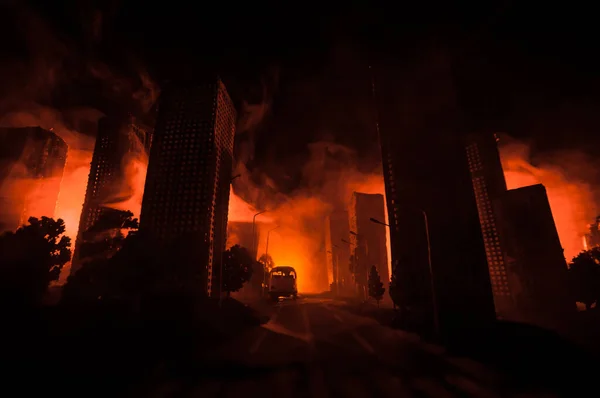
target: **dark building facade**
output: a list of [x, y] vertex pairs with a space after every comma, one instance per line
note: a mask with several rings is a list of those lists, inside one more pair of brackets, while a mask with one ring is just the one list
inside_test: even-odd
[[203, 279], [201, 289], [206, 289], [207, 295], [220, 295], [219, 271], [221, 264], [221, 254], [225, 249], [228, 208], [233, 160], [233, 146], [235, 131], [236, 111], [223, 83], [217, 77], [200, 81], [172, 82], [164, 86], [160, 98], [154, 137], [150, 155], [140, 221], [140, 233], [148, 234], [165, 243], [177, 241], [190, 242], [182, 248], [181, 256], [198, 267]]
[[519, 310], [520, 321], [531, 323], [550, 328], [556, 328], [567, 323], [576, 310], [575, 300], [569, 296], [567, 266], [552, 214], [545, 187], [540, 184], [508, 191], [494, 203], [495, 210], [501, 220], [502, 235], [504, 238], [508, 265], [520, 284], [512, 290]]
[[86, 231], [92, 227], [105, 212], [110, 211], [107, 205], [120, 201], [121, 189], [123, 183], [125, 167], [124, 160], [127, 154], [133, 152], [148, 152], [151, 144], [152, 136], [150, 129], [141, 125], [132, 117], [105, 117], [99, 120], [96, 140], [92, 158], [84, 202], [80, 220], [71, 269], [71, 274], [75, 273], [81, 266], [81, 262], [85, 259], [80, 258], [78, 247], [81, 243]]
[[330, 269], [332, 274], [332, 282], [338, 286], [340, 293], [346, 293], [350, 291], [354, 291], [354, 284], [350, 270], [350, 265], [349, 261], [351, 253], [350, 246], [341, 240], [349, 242], [350, 238], [349, 216], [347, 211], [340, 210], [332, 212], [326, 220], [326, 228], [327, 250], [330, 251], [328, 258], [328, 269]]
[[498, 217], [493, 208], [493, 202], [506, 195], [507, 187], [497, 144], [498, 138], [496, 134], [470, 135], [467, 140], [466, 150], [477, 206], [484, 242], [488, 267], [493, 291], [496, 314], [499, 319], [516, 319], [517, 313], [516, 304], [514, 300], [513, 290], [518, 287], [518, 280], [515, 276], [507, 267], [505, 256], [505, 246], [501, 235]]
[[485, 327], [495, 320], [494, 305], [476, 203], [464, 147], [463, 125], [455, 99], [455, 88], [453, 82], [452, 61], [444, 49], [416, 55], [410, 63], [382, 64], [375, 68], [373, 89], [378, 112], [378, 128], [381, 147], [391, 239], [392, 267], [398, 286], [400, 310], [407, 327], [421, 333], [438, 331], [442, 337], [454, 335], [460, 329]]
[[0, 128], [0, 230], [15, 230], [21, 225], [26, 224], [29, 216], [42, 217], [40, 216], [54, 217], [56, 206], [58, 200], [68, 149], [67, 144], [53, 132], [37, 127], [28, 127], [24, 128]]
[[381, 279], [387, 291], [390, 279], [388, 268], [386, 237], [386, 226], [380, 224], [376, 224], [369, 219], [373, 218], [383, 222], [385, 219], [385, 209], [384, 196], [380, 194], [369, 194], [354, 192], [351, 199], [349, 207], [349, 224], [350, 230], [356, 234], [350, 233], [353, 252], [351, 253], [356, 256], [356, 268], [355, 273], [356, 279], [356, 283], [361, 286], [367, 286], [368, 271], [374, 265], [377, 269]]

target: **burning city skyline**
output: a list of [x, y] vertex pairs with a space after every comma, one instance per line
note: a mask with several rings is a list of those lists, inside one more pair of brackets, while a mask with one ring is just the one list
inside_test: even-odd
[[530, 147], [526, 144], [507, 137], [500, 141], [500, 154], [508, 189], [513, 189], [542, 183], [546, 188], [553, 215], [567, 262], [584, 249], [583, 238], [589, 231], [589, 224], [593, 222], [599, 211], [594, 196], [598, 189], [587, 178], [591, 164], [584, 161], [570, 163], [570, 168], [565, 166], [565, 162], [556, 161], [556, 159], [581, 159], [572, 152], [547, 159], [543, 158], [535, 164], [531, 164]]
[[[257, 255], [264, 254], [266, 242], [266, 230], [274, 225], [281, 226], [271, 233], [269, 252], [277, 264], [295, 266], [303, 277], [298, 280], [302, 291], [322, 291], [328, 288], [312, 276], [318, 273], [326, 255], [320, 232], [324, 218], [338, 205], [346, 206], [352, 192], [384, 194], [383, 180], [378, 168], [371, 173], [360, 172], [349, 148], [330, 142], [325, 141], [311, 144], [311, 156], [303, 168], [303, 178], [307, 187], [288, 194], [277, 193], [264, 203], [264, 186], [254, 185], [245, 173], [241, 176], [242, 191], [248, 193], [251, 199], [263, 198], [262, 208], [268, 211], [256, 218], [259, 235]], [[596, 215], [593, 185], [584, 178], [567, 174], [560, 164], [547, 161], [533, 166], [530, 161], [528, 145], [511, 139], [501, 141], [500, 152], [509, 190], [539, 183], [546, 185], [551, 206], [567, 261], [584, 249], [582, 237], [587, 233], [588, 225]], [[55, 217], [65, 220], [67, 236], [76, 236], [88, 178], [94, 139], [66, 126], [60, 112], [44, 107], [38, 107], [27, 111], [9, 113], [0, 118], [0, 126], [7, 127], [39, 126], [52, 130], [67, 142], [69, 149], [57, 204]], [[135, 217], [139, 217], [148, 159], [144, 151], [125, 154], [123, 161], [125, 173], [120, 189], [115, 195], [119, 200], [106, 203], [107, 207], [132, 211]], [[229, 222], [252, 222], [253, 215], [260, 211], [249, 201], [243, 200], [232, 187], [229, 206]], [[102, 113], [86, 109], [79, 114], [81, 120], [95, 123]], [[319, 173], [335, 154], [343, 156], [336, 160], [342, 167], [333, 167], [331, 172]], [[277, 192], [277, 187], [271, 182], [267, 184], [268, 190]], [[228, 247], [236, 243], [236, 236], [229, 236]], [[64, 281], [69, 271], [66, 267], [60, 280]]]
[[[124, 111], [134, 108], [141, 114], [148, 113], [158, 97], [161, 89], [138, 60], [128, 59], [128, 68], [134, 71], [135, 79], [95, 59], [79, 56], [75, 44], [60, 40], [51, 27], [31, 13], [24, 13], [23, 17], [27, 27], [23, 32], [34, 59], [29, 65], [10, 64], [8, 70], [23, 69], [7, 92], [12, 93], [1, 100], [0, 126], [9, 127], [39, 126], [52, 130], [66, 141], [69, 148], [55, 216], [64, 219], [68, 235], [75, 239], [84, 198], [95, 137], [89, 133], [100, 117], [113, 109]], [[381, 166], [375, 165], [365, 172], [355, 150], [341, 140], [341, 132], [333, 131], [329, 140], [314, 140], [308, 147], [309, 157], [299, 167], [302, 171], [298, 189], [284, 190], [268, 175], [271, 170], [247, 169], [245, 164], [254, 159], [256, 142], [260, 135], [256, 129], [272, 110], [273, 98], [280, 79], [280, 69], [271, 67], [262, 79], [259, 100], [244, 101], [238, 124], [238, 134], [248, 134], [250, 138], [241, 145], [245, 148], [237, 155], [235, 174], [242, 174], [233, 184], [229, 208], [229, 221], [251, 221], [256, 209], [268, 209], [267, 213], [258, 216], [257, 224], [281, 224], [280, 228], [271, 234], [273, 244], [268, 248], [278, 264], [299, 263], [301, 289], [317, 291], [328, 287], [314, 284], [310, 276], [314, 259], [325, 255], [319, 234], [324, 217], [336, 206], [346, 206], [352, 191], [384, 194]], [[500, 147], [509, 189], [542, 182], [546, 187], [567, 261], [583, 249], [582, 237], [597, 214], [594, 196], [594, 182], [581, 176], [566, 173], [559, 163], [551, 161], [533, 165], [522, 145], [519, 150], [513, 145]], [[111, 102], [104, 113], [93, 108], [71, 107], [57, 109], [44, 105], [52, 93], [58, 92], [83, 75], [98, 82], [105, 102]], [[144, 156], [127, 156], [124, 160], [125, 177], [121, 189], [115, 195], [121, 200], [106, 202], [107, 207], [130, 211], [139, 216], [148, 159]], [[331, 57], [334, 68], [357, 69], [356, 63], [351, 63], [354, 52], [342, 46], [335, 51], [343, 53]], [[317, 96], [318, 80], [301, 82], [302, 90], [310, 96]], [[371, 127], [371, 115], [364, 103], [360, 103], [360, 120]], [[258, 247], [258, 256], [264, 251], [266, 236], [262, 233]], [[100, 27], [93, 35], [93, 41], [102, 36]], [[340, 118], [331, 112], [331, 120]], [[325, 119], [314, 123], [328, 124]], [[70, 70], [75, 64], [79, 70]]]

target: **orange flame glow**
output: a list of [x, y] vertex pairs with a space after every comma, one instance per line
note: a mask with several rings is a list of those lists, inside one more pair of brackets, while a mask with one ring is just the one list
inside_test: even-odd
[[[279, 228], [270, 232], [268, 253], [272, 256], [276, 265], [290, 265], [298, 271], [298, 289], [302, 292], [321, 292], [329, 289], [330, 277], [327, 270], [325, 236], [325, 220], [333, 208], [330, 202], [335, 194], [341, 197], [347, 206], [352, 192], [375, 193], [384, 194], [384, 183], [382, 174], [361, 174], [351, 167], [328, 177], [325, 184], [321, 184], [319, 190], [313, 189], [297, 193], [278, 203], [256, 218], [256, 227], [259, 232], [257, 257], [266, 252], [267, 232], [277, 225]], [[229, 222], [252, 222], [253, 217], [258, 211], [231, 190], [229, 207]], [[237, 237], [229, 235], [228, 240], [228, 247], [238, 242]], [[391, 259], [390, 252], [389, 229], [387, 235], [388, 259]], [[242, 180], [247, 184], [248, 180]]]
[[500, 151], [508, 189], [513, 189], [536, 184], [543, 184], [546, 188], [550, 204], [560, 239], [564, 250], [565, 258], [569, 261], [583, 249], [582, 239], [587, 232], [587, 225], [595, 216], [593, 193], [590, 185], [580, 180], [568, 179], [565, 170], [556, 164], [545, 163], [534, 167], [529, 160], [529, 149], [526, 145], [519, 143], [512, 143], [501, 146]]
[[72, 238], [73, 245], [77, 234], [79, 221], [83, 205], [92, 155], [92, 151], [86, 150], [81, 150], [69, 148], [65, 170], [58, 199], [56, 211], [56, 218], [60, 218], [64, 220], [66, 229], [66, 235]]

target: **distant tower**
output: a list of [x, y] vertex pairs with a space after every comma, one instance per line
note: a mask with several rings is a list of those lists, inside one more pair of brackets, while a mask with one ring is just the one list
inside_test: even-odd
[[100, 119], [88, 180], [85, 198], [80, 219], [71, 269], [71, 274], [75, 273], [81, 266], [78, 247], [82, 242], [84, 233], [93, 226], [107, 208], [106, 204], [114, 200], [120, 193], [121, 186], [124, 176], [124, 156], [131, 151], [148, 151], [152, 140], [150, 130], [137, 123], [133, 117], [127, 116], [124, 121], [122, 117], [105, 117]]
[[236, 118], [236, 111], [224, 85], [218, 77], [201, 81], [172, 82], [164, 87], [159, 100], [159, 108], [147, 175], [140, 222], [140, 233], [147, 234], [165, 243], [185, 242], [181, 255], [200, 268], [204, 279], [201, 287], [210, 295], [220, 295], [219, 271], [221, 264], [221, 253], [225, 250], [228, 207], [233, 159], [233, 147]]
[[567, 267], [545, 189], [542, 185], [535, 185], [508, 191], [497, 145], [498, 137], [494, 134], [471, 135], [467, 142], [466, 151], [474, 189], [485, 247], [497, 316], [504, 319], [530, 323], [552, 328], [559, 327], [561, 322], [568, 322], [568, 317], [575, 311], [575, 305], [567, 290]]
[[53, 132], [37, 127], [27, 127], [25, 128], [0, 128], [0, 230], [13, 230], [26, 223], [30, 216], [39, 217], [43, 216], [54, 217], [68, 150], [67, 144]]
[[349, 242], [350, 238], [349, 216], [347, 211], [342, 211], [338, 210], [331, 213], [326, 221], [326, 228], [327, 250], [332, 251], [328, 257], [328, 269], [331, 269], [332, 275], [332, 280], [338, 282], [341, 292], [349, 292], [349, 290], [354, 290], [354, 284], [349, 266], [350, 264], [349, 260], [351, 252], [350, 247], [345, 241]]
[[367, 286], [368, 271], [374, 265], [377, 269], [387, 291], [390, 279], [388, 267], [386, 236], [386, 226], [373, 223], [370, 219], [372, 218], [383, 221], [385, 220], [385, 211], [384, 196], [380, 194], [369, 194], [354, 192], [349, 207], [350, 233], [352, 245], [351, 249], [354, 255], [358, 252], [363, 254], [357, 256], [357, 269], [354, 274], [358, 276], [356, 283], [362, 286]]
[[545, 187], [540, 184], [507, 191], [503, 197], [495, 201], [495, 210], [501, 222], [501, 234], [504, 238], [507, 260], [510, 271], [519, 282], [518, 290], [515, 286], [512, 291], [519, 310], [519, 316], [516, 320], [540, 325], [544, 327], [560, 329], [569, 323], [576, 310], [575, 299], [570, 296], [566, 263], [548, 199]]

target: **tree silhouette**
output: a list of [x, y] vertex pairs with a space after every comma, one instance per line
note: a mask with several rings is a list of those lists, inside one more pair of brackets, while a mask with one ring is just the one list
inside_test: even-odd
[[78, 256], [82, 261], [86, 261], [103, 258], [110, 258], [122, 247], [126, 236], [123, 231], [131, 232], [130, 231], [139, 229], [138, 219], [134, 218], [132, 211], [125, 211], [108, 208], [103, 208], [102, 213], [98, 220], [87, 230], [82, 235], [83, 239], [78, 248]]
[[270, 272], [270, 271], [274, 266], [275, 268], [275, 263], [270, 254], [264, 253], [266, 254], [261, 255], [261, 256], [258, 261], [259, 262], [264, 266], [266, 272]]
[[576, 301], [584, 303], [587, 309], [590, 309], [592, 305], [600, 299], [600, 248], [595, 247], [590, 250], [583, 251], [572, 259], [569, 270], [570, 280], [574, 297]]
[[373, 298], [377, 301], [377, 305], [379, 306], [379, 303], [382, 299], [385, 292], [385, 289], [382, 282], [379, 274], [376, 267], [372, 265], [370, 272], [369, 271], [368, 288], [369, 296]]
[[223, 290], [227, 292], [227, 296], [229, 297], [231, 293], [238, 291], [242, 288], [244, 283], [248, 282], [251, 278], [256, 261], [252, 257], [249, 251], [239, 245], [235, 245], [223, 253]]
[[22, 226], [15, 232], [6, 232], [0, 236], [0, 272], [2, 276], [0, 284], [1, 299], [24, 305], [40, 305], [51, 281], [58, 280], [62, 267], [71, 259], [70, 238], [64, 235], [65, 227], [62, 219], [55, 220], [47, 217], [36, 218], [31, 216], [28, 220], [29, 225]]
[[270, 255], [265, 253], [255, 262], [252, 276], [250, 280], [250, 284], [254, 290], [260, 294], [263, 290], [263, 285], [265, 281], [266, 276], [275, 265], [274, 261]]
[[389, 294], [394, 304], [394, 308], [400, 306], [401, 298], [400, 292], [401, 294], [400, 288], [396, 274], [395, 269], [393, 269], [391, 277], [389, 287]]
[[134, 304], [139, 302], [141, 298], [156, 295], [182, 294], [192, 296], [198, 296], [203, 294], [203, 283], [206, 277], [202, 267], [198, 267], [197, 259], [187, 257], [185, 248], [193, 244], [195, 239], [182, 237], [175, 243], [163, 245], [151, 238], [140, 234], [130, 234], [124, 241], [121, 249], [111, 258], [98, 258], [83, 264], [79, 271], [69, 277], [67, 283], [63, 289], [63, 301], [74, 303], [100, 299], [126, 301]]

